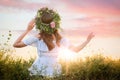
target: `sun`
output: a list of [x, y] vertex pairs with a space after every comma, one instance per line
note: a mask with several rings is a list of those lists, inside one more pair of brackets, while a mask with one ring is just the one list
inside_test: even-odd
[[76, 61], [77, 59], [77, 53], [74, 52], [66, 48], [61, 48], [59, 52], [59, 58], [60, 60], [68, 62], [72, 61]]

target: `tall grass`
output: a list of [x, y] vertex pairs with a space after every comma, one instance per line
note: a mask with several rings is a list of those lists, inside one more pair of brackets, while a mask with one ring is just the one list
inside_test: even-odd
[[[28, 70], [28, 69], [32, 64], [34, 60], [34, 59], [31, 58], [30, 60], [26, 61], [22, 59], [19, 58], [15, 60], [13, 59], [15, 58], [6, 53], [12, 53], [12, 51], [10, 47], [6, 49], [4, 46], [3, 48], [0, 44], [0, 80], [120, 80], [120, 59], [114, 60], [112, 58], [101, 56], [103, 55], [95, 55], [91, 57], [87, 57], [85, 60], [79, 59], [75, 62], [69, 62], [61, 61], [62, 69], [62, 74], [53, 78], [38, 76], [30, 76]], [[8, 47], [10, 45], [4, 45]]]
[[27, 70], [28, 66], [32, 63], [29, 61], [24, 61], [21, 59], [14, 60], [10, 55], [4, 56], [4, 53], [2, 52], [0, 52], [0, 76], [1, 80], [27, 80], [29, 78], [29, 74]]
[[[73, 63], [70, 63], [68, 72], [67, 73], [65, 76], [67, 77], [67, 80], [120, 80], [120, 59], [116, 60], [112, 60], [112, 59], [107, 57], [105, 58], [104, 56], [100, 55], [94, 55], [94, 56], [86, 58], [86, 60], [85, 61], [81, 60], [78, 61]], [[65, 69], [64, 70], [65, 72]]]
[[51, 78], [38, 76], [30, 76], [28, 70], [28, 69], [31, 65], [34, 60], [35, 59], [29, 59], [31, 60], [27, 61], [20, 59], [14, 60], [10, 55], [4, 56], [4, 53], [0, 51], [0, 80], [120, 80], [120, 62], [119, 58], [118, 60], [113, 60], [110, 58], [106, 58], [100, 55], [95, 56], [86, 58], [86, 60], [82, 61], [84, 60], [79, 60], [76, 62], [70, 62], [66, 64], [65, 63], [65, 62], [60, 63], [62, 64], [62, 74], [58, 77]]

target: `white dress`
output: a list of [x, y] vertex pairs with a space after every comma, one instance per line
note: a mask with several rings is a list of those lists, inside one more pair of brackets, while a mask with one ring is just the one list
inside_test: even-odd
[[[33, 36], [32, 36], [27, 39], [23, 40], [23, 43], [27, 45], [31, 45], [36, 47], [37, 49], [38, 56], [32, 65], [28, 70], [30, 71], [30, 75], [36, 75], [49, 76], [51, 77], [56, 76], [60, 74], [61, 74], [61, 64], [59, 62], [58, 57], [59, 53], [58, 55], [60, 49], [59, 48], [56, 44], [55, 41], [53, 43], [55, 44], [55, 48], [50, 51], [49, 51], [47, 46], [44, 42], [43, 40], [39, 40], [39, 39]], [[62, 38], [60, 42], [60, 45], [65, 47], [69, 47], [69, 41], [67, 39], [63, 38]]]

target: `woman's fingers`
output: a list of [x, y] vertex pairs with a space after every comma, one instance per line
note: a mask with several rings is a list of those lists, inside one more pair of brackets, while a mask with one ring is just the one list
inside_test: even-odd
[[91, 32], [90, 35], [92, 37], [94, 37], [95, 36], [93, 32]]
[[89, 41], [95, 36], [92, 31], [88, 36], [87, 39]]

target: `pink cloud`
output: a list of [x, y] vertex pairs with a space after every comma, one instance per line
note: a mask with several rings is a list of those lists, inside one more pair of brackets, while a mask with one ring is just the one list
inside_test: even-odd
[[20, 9], [26, 9], [31, 10], [35, 10], [43, 6], [47, 6], [46, 5], [41, 3], [42, 4], [38, 3], [29, 3], [22, 0], [21, 1], [19, 0], [0, 0], [0, 6], [7, 7], [15, 8]]
[[[74, 14], [74, 12], [77, 13], [75, 12], [80, 13], [84, 13], [88, 15], [82, 18], [78, 18], [71, 20], [73, 19], [69, 20], [76, 23], [74, 24], [78, 24], [79, 26], [73, 30], [74, 29], [70, 30], [66, 30], [67, 34], [69, 32], [70, 35], [76, 34], [74, 35], [79, 36], [79, 34], [85, 35], [89, 33], [90, 32], [95, 32], [96, 34], [96, 35], [104, 37], [103, 36], [103, 35], [108, 37], [112, 36], [112, 37], [116, 36], [120, 36], [120, 21], [119, 19], [114, 21], [114, 18], [115, 20], [117, 15], [117, 18], [120, 18], [120, 0], [83, 0], [85, 1], [79, 0], [62, 0], [58, 2], [59, 1], [53, 0], [52, 0], [51, 4], [47, 4], [47, 5], [40, 3], [32, 3], [26, 2], [22, 0], [0, 0], [0, 6], [7, 7], [15, 8], [20, 9], [37, 10], [39, 8], [44, 6], [48, 6], [52, 7], [54, 6], [58, 6], [64, 3], [65, 4], [66, 4], [65, 8], [61, 10], [66, 10], [67, 14], [68, 13], [70, 12]], [[113, 21], [106, 21], [109, 20], [108, 19]], [[75, 33], [70, 33], [70, 32], [74, 32]], [[71, 24], [70, 28], [72, 26]], [[81, 26], [83, 27], [78, 27]]]
[[104, 14], [108, 15], [112, 14], [113, 15], [120, 15], [120, 1], [118, 0], [83, 0], [85, 1], [79, 0], [63, 0], [59, 1], [53, 0], [50, 1], [50, 4], [37, 3], [37, 2], [32, 3], [22, 0], [0, 0], [0, 6], [10, 7], [12, 8], [25, 9], [32, 10], [36, 10], [41, 7], [46, 6], [53, 7], [57, 8], [56, 7], [61, 5], [63, 4], [67, 5], [63, 7], [66, 7], [62, 10], [66, 9], [65, 10], [72, 12], [76, 12], [89, 14], [94, 15], [102, 14], [106, 15]]
[[[102, 37], [120, 37], [120, 16], [116, 17], [117, 16], [113, 17], [115, 16], [92, 16], [88, 15], [90, 16], [87, 15], [87, 16], [80, 18], [79, 17], [77, 18], [71, 19], [72, 25], [71, 23], [70, 27], [72, 26], [73, 28], [71, 29], [70, 30], [70, 32], [74, 32], [73, 33], [69, 33], [70, 35], [74, 36], [73, 34], [75, 34], [75, 36], [80, 36], [79, 35], [79, 34], [83, 35], [83, 36], [91, 32], [97, 33], [96, 34], [97, 36]], [[77, 25], [75, 28], [74, 25], [74, 24], [78, 24]], [[67, 33], [69, 32], [69, 28], [67, 31], [66, 29]]]
[[[68, 35], [73, 36], [79, 36], [81, 34], [83, 36], [84, 36], [91, 32], [94, 32], [97, 36], [102, 37], [120, 37], [120, 21], [118, 20], [114, 20], [110, 19], [112, 20], [102, 17], [84, 17], [86, 18], [78, 19], [80, 18], [76, 19], [73, 19], [72, 22], [74, 21], [76, 25], [77, 23], [78, 25], [78, 27], [74, 27], [71, 29], [69, 29], [69, 28], [65, 30]], [[73, 26], [72, 24], [70, 25]], [[72, 32], [74, 33], [69, 33]]]
[[87, 14], [96, 15], [100, 15], [98, 14], [102, 15], [100, 14], [107, 15], [119, 15], [120, 17], [120, 0], [83, 0], [85, 1], [79, 0], [71, 0], [67, 1], [65, 0], [61, 0], [65, 2], [68, 7], [69, 10], [73, 12], [85, 13]]
[[[7, 8], [8, 7], [14, 9], [18, 9], [29, 10], [33, 11], [34, 9], [35, 11], [42, 7], [46, 7], [46, 6], [50, 8], [61, 10], [61, 7], [65, 4], [61, 1], [51, 0], [46, 3], [41, 1], [40, 2], [38, 1], [32, 1], [28, 0], [30, 1], [22, 0], [0, 0], [0, 6]], [[62, 11], [64, 10], [63, 8]]]
[[[95, 27], [90, 27], [80, 28], [80, 27], [73, 29], [66, 29], [65, 32], [67, 35], [76, 37], [80, 36], [84, 36], [83, 37], [90, 33], [91, 32], [93, 32], [96, 36], [97, 37], [120, 37], [120, 27], [104, 27], [102, 24], [102, 27], [98, 26], [100, 27], [94, 26]], [[71, 32], [72, 32], [72, 33], [71, 34]]]

